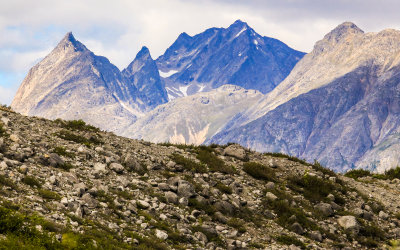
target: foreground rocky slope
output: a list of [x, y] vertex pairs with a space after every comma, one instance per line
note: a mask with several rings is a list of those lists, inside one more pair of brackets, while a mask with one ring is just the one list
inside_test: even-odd
[[0, 112], [0, 243], [2, 247], [62, 249], [89, 248], [124, 249], [182, 249], [191, 248], [222, 249], [265, 248], [269, 249], [324, 248], [330, 249], [383, 247], [389, 244], [395, 247], [400, 237], [400, 206], [398, 201], [400, 184], [398, 179], [377, 181], [369, 177], [363, 181], [356, 181], [323, 168], [317, 163], [312, 165], [292, 157], [276, 154], [262, 154], [245, 150], [238, 145], [199, 147], [176, 145], [159, 145], [116, 136], [111, 133], [102, 132], [79, 121], [55, 121], [23, 116], [2, 108]]

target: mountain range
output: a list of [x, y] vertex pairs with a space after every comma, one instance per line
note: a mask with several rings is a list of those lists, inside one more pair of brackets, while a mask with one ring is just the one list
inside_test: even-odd
[[122, 72], [105, 58], [94, 54], [68, 33], [50, 54], [30, 70], [20, 87], [11, 105], [14, 110], [23, 114], [49, 118], [80, 119], [106, 130], [125, 136], [159, 142], [187, 143], [191, 144], [236, 142], [255, 150], [287, 153], [311, 161], [316, 160], [337, 171], [360, 167], [380, 171], [394, 167], [400, 163], [400, 157], [395, 153], [399, 147], [399, 96], [400, 32], [388, 29], [377, 33], [365, 33], [352, 22], [344, 22], [315, 44], [313, 51], [307, 54], [294, 50], [278, 40], [260, 35], [245, 23], [239, 20], [226, 28], [212, 28], [192, 37], [183, 32], [163, 55], [154, 60], [145, 46]]

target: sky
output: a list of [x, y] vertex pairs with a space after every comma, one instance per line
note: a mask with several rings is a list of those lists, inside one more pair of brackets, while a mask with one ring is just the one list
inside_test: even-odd
[[84, 43], [94, 54], [105, 56], [122, 71], [133, 59], [143, 45], [149, 48], [153, 58], [160, 56], [174, 41], [180, 33], [185, 32], [192, 36], [212, 27], [227, 27], [238, 19], [246, 22], [259, 34], [278, 39], [295, 49], [310, 53], [315, 42], [321, 39], [328, 32], [344, 21], [351, 21], [367, 32], [375, 32], [388, 28], [400, 29], [400, 19], [397, 14], [400, 9], [400, 1], [395, 0], [198, 0], [69, 0], [0, 0], [0, 103], [9, 105], [19, 86], [29, 70], [52, 50], [68, 31], [72, 31], [76, 39]]

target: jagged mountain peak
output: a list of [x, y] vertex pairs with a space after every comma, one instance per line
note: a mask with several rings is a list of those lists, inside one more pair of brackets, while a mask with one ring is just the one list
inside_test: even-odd
[[358, 26], [351, 22], [345, 22], [339, 25], [334, 29], [326, 35], [325, 35], [324, 39], [327, 40], [331, 41], [333, 40], [336, 42], [350, 35], [359, 34], [364, 34], [364, 31], [359, 28]]
[[68, 32], [58, 44], [56, 48], [57, 49], [61, 49], [66, 50], [69, 48], [73, 48], [75, 52], [76, 51], [84, 51], [88, 50], [85, 45], [78, 41], [74, 36], [72, 32]]
[[136, 59], [144, 59], [150, 57], [151, 57], [149, 49], [145, 46], [144, 45], [138, 53], [137, 52]]

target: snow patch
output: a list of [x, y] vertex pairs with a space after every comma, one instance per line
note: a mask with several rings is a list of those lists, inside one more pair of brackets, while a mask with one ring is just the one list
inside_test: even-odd
[[253, 41], [255, 45], [258, 45], [258, 41], [256, 40]]
[[239, 53], [238, 56], [241, 57], [242, 55], [242, 53]]
[[235, 37], [236, 39], [239, 35], [240, 37], [240, 34], [244, 32], [246, 29], [247, 31], [247, 27], [244, 27]]
[[185, 96], [187, 96], [187, 92], [189, 85], [185, 85], [187, 86], [179, 86], [179, 91]]
[[167, 72], [163, 72], [159, 70], [159, 73], [161, 77], [166, 78], [167, 78], [179, 72], [180, 71], [175, 70], [171, 70]]

